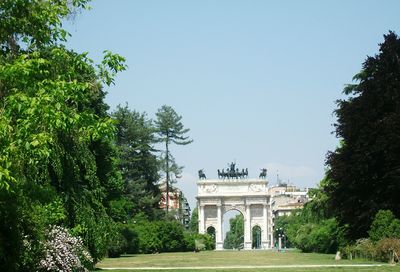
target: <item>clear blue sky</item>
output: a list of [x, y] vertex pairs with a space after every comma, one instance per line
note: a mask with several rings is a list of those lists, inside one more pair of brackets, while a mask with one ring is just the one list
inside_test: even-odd
[[197, 171], [203, 167], [208, 178], [216, 178], [216, 169], [227, 168], [227, 163], [236, 160], [238, 168], [249, 168], [250, 176], [257, 177], [260, 168], [267, 167], [270, 184], [275, 184], [277, 171], [281, 179], [302, 187], [315, 186], [324, 176], [325, 154], [337, 146], [338, 140], [330, 133], [333, 131], [335, 100], [341, 98], [344, 85], [352, 82], [352, 76], [359, 71], [366, 56], [376, 54], [383, 35], [391, 29], [400, 34], [400, 1], [306, 1], [182, 0], [178, 1], [166, 0], [98, 0], [91, 3], [92, 9], [77, 15], [73, 21], [65, 24], [72, 35], [67, 45], [79, 52], [87, 51], [96, 62], [100, 61], [103, 50], [110, 50], [126, 57], [129, 69], [117, 77], [115, 87], [110, 89], [106, 100], [111, 107], [128, 102], [131, 109], [147, 112], [151, 118], [163, 103], [172, 106], [183, 118], [184, 125], [191, 129], [190, 136], [195, 140], [191, 145], [174, 147], [173, 151], [178, 163], [185, 166], [183, 178], [178, 184], [187, 196], [193, 209], [195, 202]]

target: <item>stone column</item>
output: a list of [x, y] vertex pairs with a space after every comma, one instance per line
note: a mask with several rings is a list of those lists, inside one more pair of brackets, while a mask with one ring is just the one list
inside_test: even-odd
[[261, 240], [262, 240], [262, 249], [264, 249], [268, 248], [268, 221], [267, 208], [267, 204], [264, 204], [263, 207], [263, 220]]
[[245, 217], [244, 236], [244, 249], [252, 250], [250, 249], [252, 249], [251, 228], [251, 222], [250, 205], [246, 203], [245, 210]]
[[204, 211], [204, 207], [201, 203], [199, 206], [198, 215], [199, 232], [200, 234], [204, 234], [205, 232], [205, 222]]
[[223, 236], [222, 229], [222, 219], [221, 204], [218, 204], [217, 207], [217, 221], [216, 238], [216, 250], [223, 250], [223, 241], [222, 234]]
[[270, 239], [270, 247], [273, 248], [274, 248], [275, 244], [274, 246], [275, 241], [274, 243], [273, 226], [273, 218], [272, 203], [271, 197], [269, 200], [268, 210], [269, 218], [269, 224], [268, 228]]

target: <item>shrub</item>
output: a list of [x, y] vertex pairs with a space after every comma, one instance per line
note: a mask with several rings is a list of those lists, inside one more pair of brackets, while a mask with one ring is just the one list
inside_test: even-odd
[[125, 224], [119, 228], [121, 233], [124, 237], [126, 241], [126, 253], [131, 254], [138, 253], [139, 251], [139, 238], [137, 232], [135, 231], [134, 224]]
[[370, 259], [375, 259], [376, 254], [376, 250], [374, 245], [370, 239], [366, 239], [364, 238], [356, 241], [356, 243], [353, 249], [355, 258]]
[[159, 239], [157, 224], [156, 222], [143, 221], [135, 225], [135, 230], [138, 234], [139, 239], [139, 252], [142, 253], [153, 253], [160, 252], [162, 246], [160, 238]]
[[388, 261], [392, 263], [397, 259], [397, 261], [400, 261], [399, 259], [400, 253], [400, 239], [396, 238], [384, 238], [377, 243], [376, 246], [377, 257], [381, 260], [384, 261]]
[[295, 237], [290, 237], [295, 246], [305, 252], [333, 253], [337, 250], [339, 242], [340, 236], [339, 229], [336, 220], [332, 218], [333, 219], [329, 219], [323, 220], [318, 223], [311, 223], [305, 224], [300, 226], [297, 232]]
[[108, 248], [108, 257], [112, 258], [116, 258], [121, 256], [121, 254], [126, 253], [127, 249], [127, 241], [121, 232], [118, 232], [115, 236], [111, 241]]
[[187, 240], [184, 235], [184, 229], [181, 223], [175, 220], [154, 221], [138, 220], [133, 224], [128, 224], [127, 227], [122, 230], [127, 241], [129, 249], [133, 253], [139, 252], [142, 253], [171, 252], [185, 251], [187, 247]]
[[173, 220], [174, 221], [158, 221], [157, 226], [160, 241], [162, 246], [161, 249], [162, 252], [170, 252], [185, 251], [185, 242], [183, 233], [184, 229], [181, 223], [177, 221]]
[[188, 251], [196, 251], [211, 250], [215, 249], [215, 243], [213, 238], [208, 234], [200, 234], [196, 233], [184, 232], [184, 238], [187, 252]]
[[74, 271], [88, 271], [87, 268], [92, 268], [93, 264], [93, 260], [87, 250], [83, 246], [82, 238], [71, 236], [67, 230], [67, 229], [57, 226], [53, 226], [45, 233], [46, 239], [44, 243], [44, 256], [39, 265], [42, 270], [47, 271], [67, 271], [65, 272]]

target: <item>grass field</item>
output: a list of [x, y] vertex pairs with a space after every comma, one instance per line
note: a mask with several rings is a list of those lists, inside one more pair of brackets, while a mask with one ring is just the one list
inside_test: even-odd
[[[270, 271], [277, 271], [281, 272], [292, 271], [358, 271], [373, 272], [400, 271], [400, 266], [390, 266], [386, 264], [363, 260], [355, 260], [351, 261], [347, 260], [335, 261], [334, 255], [301, 253], [297, 251], [278, 252], [274, 251], [211, 251], [195, 253], [190, 252], [180, 253], [172, 253], [132, 255], [119, 258], [109, 258], [104, 260], [96, 266], [102, 270], [113, 268], [113, 272], [139, 271], [143, 272], [150, 271], [172, 271], [177, 270], [181, 272], [192, 271], [214, 271], [218, 272], [233, 271], [245, 271], [249, 272]], [[374, 266], [355, 267], [350, 265], [380, 265]]]

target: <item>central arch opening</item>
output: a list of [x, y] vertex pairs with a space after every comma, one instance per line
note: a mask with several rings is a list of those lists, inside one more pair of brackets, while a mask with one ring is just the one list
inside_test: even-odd
[[244, 245], [244, 219], [243, 215], [240, 211], [236, 210], [229, 210], [224, 214], [223, 219], [223, 238], [224, 236], [223, 247], [225, 249], [242, 249]]

